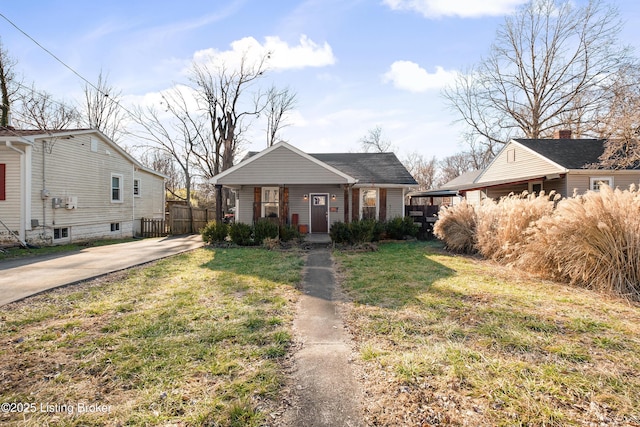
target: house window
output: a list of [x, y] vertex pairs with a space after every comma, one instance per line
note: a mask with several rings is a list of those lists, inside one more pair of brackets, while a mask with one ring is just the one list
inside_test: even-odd
[[90, 148], [91, 152], [97, 152], [98, 150], [98, 142], [96, 139], [92, 138], [90, 140]]
[[263, 187], [262, 192], [262, 211], [261, 213], [262, 217], [278, 217], [279, 209], [279, 187]]
[[510, 163], [514, 163], [515, 161], [515, 149], [511, 149], [507, 151], [507, 162]]
[[133, 184], [133, 190], [134, 196], [140, 196], [140, 180], [138, 179], [134, 179]]
[[122, 189], [123, 175], [113, 174], [111, 176], [111, 202], [122, 202], [123, 198], [122, 197]]
[[377, 205], [377, 189], [364, 189], [361, 191], [362, 199], [362, 204], [361, 202], [362, 210], [362, 219], [376, 219]]
[[602, 185], [606, 185], [612, 188], [613, 188], [613, 177], [591, 177], [590, 180], [590, 189], [594, 191], [599, 191]]
[[0, 200], [6, 200], [6, 164], [0, 164]]
[[111, 223], [110, 225], [111, 229], [111, 233], [112, 232], [120, 231], [120, 223]]
[[69, 229], [66, 227], [62, 228], [54, 228], [54, 240], [62, 239], [64, 238], [68, 238], [69, 236]]

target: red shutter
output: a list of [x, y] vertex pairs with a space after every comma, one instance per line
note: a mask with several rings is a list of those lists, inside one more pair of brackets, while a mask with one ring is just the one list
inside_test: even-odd
[[253, 215], [253, 219], [254, 223], [257, 222], [261, 215], [261, 207], [262, 203], [261, 202], [262, 188], [260, 187], [254, 187], [254, 194]]
[[6, 164], [0, 164], [0, 200], [6, 200]]
[[355, 221], [359, 219], [359, 213], [360, 207], [359, 200], [360, 194], [359, 189], [355, 188], [353, 189], [352, 190], [352, 219]]

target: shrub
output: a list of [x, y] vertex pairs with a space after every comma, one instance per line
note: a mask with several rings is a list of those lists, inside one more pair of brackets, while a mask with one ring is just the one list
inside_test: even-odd
[[261, 219], [263, 220], [258, 220], [255, 224], [253, 232], [254, 232], [254, 240], [257, 244], [261, 244], [265, 238], [274, 239], [279, 236], [279, 225], [271, 221], [266, 219]]
[[351, 230], [348, 223], [340, 222], [336, 222], [331, 225], [330, 232], [330, 236], [333, 242], [337, 243], [348, 244], [352, 243], [352, 239]]
[[248, 246], [253, 244], [252, 235], [253, 230], [251, 226], [247, 224], [243, 223], [236, 222], [229, 225], [229, 235], [233, 243], [242, 246]]
[[552, 215], [542, 218], [529, 231], [525, 251], [518, 264], [529, 271], [588, 288], [629, 298], [640, 301], [640, 194], [634, 186], [624, 191], [603, 186], [598, 193], [591, 191], [581, 196], [560, 201]]
[[475, 252], [476, 234], [476, 214], [474, 206], [464, 200], [459, 204], [442, 208], [439, 213], [438, 218], [434, 226], [434, 235], [443, 241], [448, 249], [455, 252], [467, 253], [471, 253]]
[[280, 240], [284, 242], [287, 242], [291, 240], [298, 239], [300, 238], [300, 234], [295, 226], [289, 225], [283, 225], [285, 226], [281, 226], [279, 232]]
[[525, 192], [519, 195], [512, 194], [496, 202], [490, 199], [485, 199], [477, 211], [476, 228], [476, 247], [479, 253], [486, 258], [506, 262], [514, 260], [522, 253], [522, 246], [526, 239], [526, 232], [537, 220], [552, 213], [554, 207], [554, 203], [557, 198], [554, 192], [547, 196], [543, 191], [539, 196]]
[[218, 223], [215, 221], [210, 221], [201, 231], [202, 238], [205, 243], [217, 243], [224, 242], [229, 233], [229, 229], [228, 225], [222, 222]]
[[399, 240], [403, 239], [407, 236], [414, 237], [418, 234], [418, 226], [414, 222], [411, 217], [395, 217], [386, 223], [386, 232], [391, 239]]

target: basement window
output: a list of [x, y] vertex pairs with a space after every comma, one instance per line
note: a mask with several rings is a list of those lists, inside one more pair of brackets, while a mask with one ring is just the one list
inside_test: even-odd
[[63, 227], [65, 228], [54, 228], [54, 240], [62, 239], [64, 238], [68, 238], [69, 236], [69, 231], [68, 227]]
[[111, 229], [111, 233], [112, 232], [120, 231], [120, 223], [111, 223], [110, 225]]

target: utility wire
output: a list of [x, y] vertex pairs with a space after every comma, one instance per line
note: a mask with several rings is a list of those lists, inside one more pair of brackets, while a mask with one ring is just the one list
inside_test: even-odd
[[90, 81], [84, 77], [70, 66], [68, 65], [57, 56], [41, 44], [31, 36], [19, 27], [13, 22], [3, 14], [0, 11], [0, 16], [21, 33], [30, 40], [52, 57], [58, 62], [103, 96], [108, 99], [122, 109], [131, 116], [134, 116], [131, 112], [117, 101], [108, 96], [110, 95], [104, 92]]

